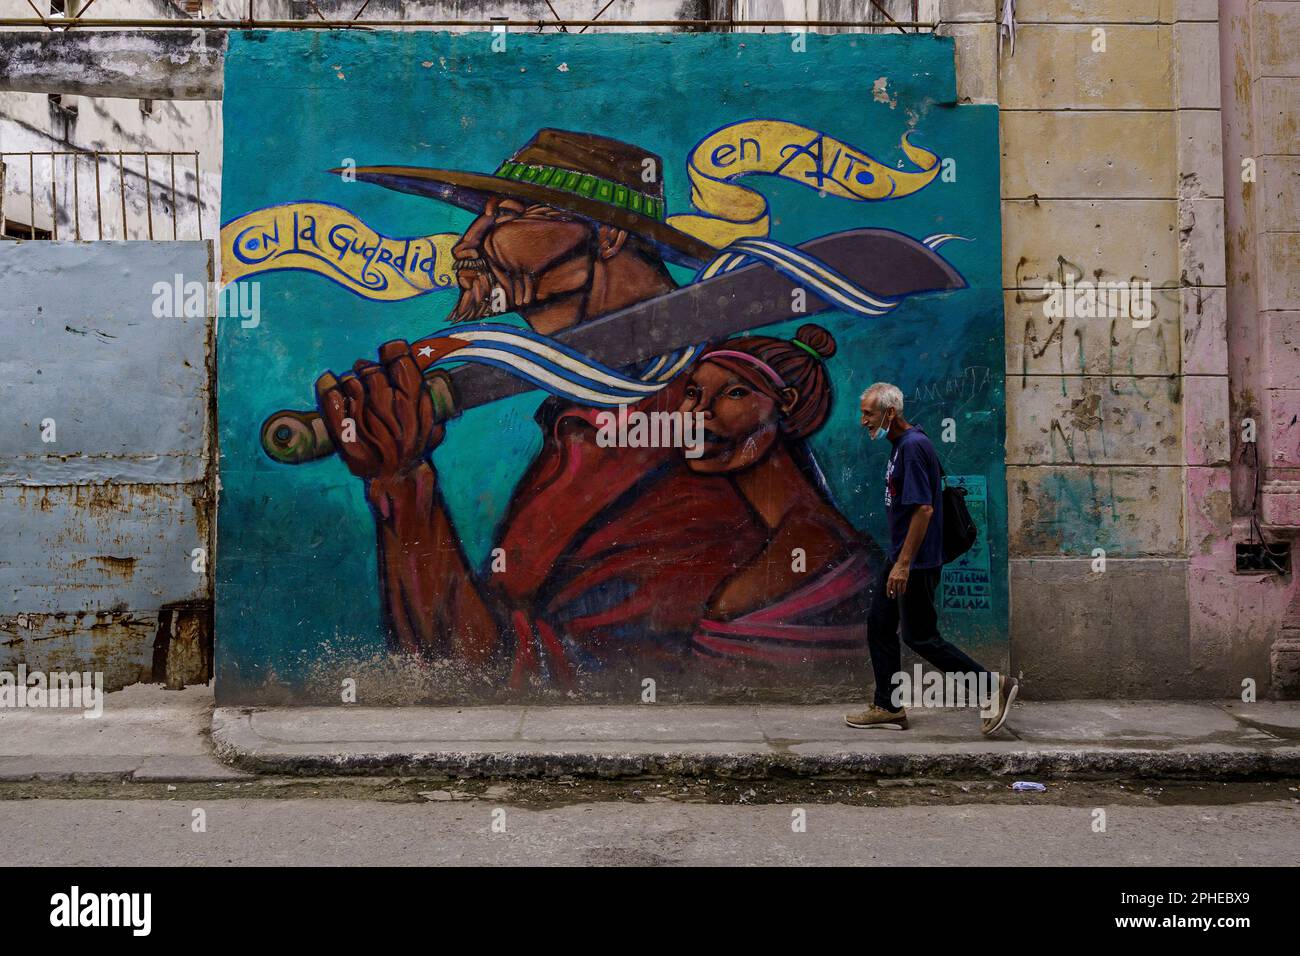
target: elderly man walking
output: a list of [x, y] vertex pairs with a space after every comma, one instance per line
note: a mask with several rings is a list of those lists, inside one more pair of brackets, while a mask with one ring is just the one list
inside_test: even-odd
[[891, 697], [901, 665], [900, 633], [903, 642], [945, 674], [975, 675], [972, 679], [981, 683], [997, 680], [991, 710], [984, 715], [981, 732], [990, 736], [1003, 726], [1019, 688], [1015, 678], [995, 675], [939, 635], [935, 600], [943, 566], [942, 489], [941, 467], [933, 444], [921, 428], [910, 424], [903, 416], [903, 395], [895, 385], [878, 381], [860, 396], [861, 425], [869, 429], [872, 440], [886, 436], [893, 447], [885, 473], [885, 502], [890, 530], [889, 560], [883, 563], [868, 622], [868, 640], [875, 681], [874, 700], [865, 712], [846, 715], [845, 722], [852, 727], [907, 728], [906, 708], [894, 705]]

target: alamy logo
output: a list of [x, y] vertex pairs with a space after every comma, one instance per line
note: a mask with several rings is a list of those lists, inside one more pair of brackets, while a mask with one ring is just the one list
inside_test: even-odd
[[702, 413], [629, 411], [627, 406], [620, 406], [616, 414], [611, 411], [601, 411], [595, 416], [598, 427], [596, 442], [599, 447], [642, 448], [685, 448], [685, 457], [694, 459], [702, 456], [704, 449], [704, 429]]
[[56, 927], [130, 927], [136, 937], [148, 936], [151, 931], [151, 893], [81, 893], [78, 886], [73, 885], [68, 893], [56, 893], [51, 898], [50, 925]]
[[104, 672], [53, 672], [48, 674], [37, 670], [29, 671], [25, 664], [20, 664], [16, 674], [8, 671], [0, 671], [0, 708], [78, 708], [84, 711], [83, 718], [96, 719], [102, 716], [104, 699]]
[[185, 281], [183, 274], [176, 274], [172, 282], [159, 281], [154, 284], [151, 290], [153, 294], [152, 313], [156, 318], [195, 318], [207, 316], [209, 302], [214, 305], [217, 319], [240, 318], [243, 328], [253, 328], [260, 324], [260, 286], [258, 282], [235, 282], [220, 288], [216, 282]]
[[979, 707], [981, 716], [987, 718], [996, 716], [998, 704], [999, 676], [996, 672], [924, 672], [922, 665], [916, 664], [912, 674], [902, 670], [892, 675], [891, 706], [895, 709], [906, 706], [917, 707]]
[[1049, 318], [1130, 318], [1134, 328], [1144, 328], [1150, 325], [1154, 315], [1150, 282], [1134, 280], [1128, 282], [1092, 281], [1085, 280], [1075, 283], [1073, 276], [1066, 276], [1064, 284], [1054, 281], [1047, 281], [1042, 288], [1046, 296], [1043, 305], [1044, 315]]

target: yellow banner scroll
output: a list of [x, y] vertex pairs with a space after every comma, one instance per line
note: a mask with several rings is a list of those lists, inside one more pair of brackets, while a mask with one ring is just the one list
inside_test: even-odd
[[[746, 120], [721, 128], [695, 145], [688, 160], [692, 204], [698, 212], [668, 217], [669, 224], [720, 249], [741, 238], [768, 236], [770, 225], [769, 205], [763, 194], [734, 181], [741, 177], [760, 174], [778, 176], [830, 195], [857, 201], [875, 201], [904, 197], [928, 185], [939, 173], [939, 155], [901, 140], [901, 148], [918, 172], [887, 167], [863, 151], [810, 128], [780, 120]], [[271, 206], [250, 212], [224, 225], [221, 231], [223, 281], [230, 282], [259, 273], [282, 270], [303, 270], [329, 278], [360, 296], [379, 301], [398, 301], [455, 285], [450, 249], [460, 237], [452, 232], [405, 239], [382, 236], [344, 208], [322, 202], [304, 201]]]
[[366, 299], [397, 301], [455, 285], [450, 251], [460, 234], [446, 233], [410, 238], [390, 238], [377, 233], [346, 209], [322, 202], [296, 202], [272, 206], [247, 213], [224, 225], [221, 230], [222, 280], [228, 283], [258, 273], [282, 270], [303, 270], [327, 277]]
[[859, 149], [801, 125], [779, 120], [747, 120], [721, 128], [695, 145], [688, 160], [688, 173], [692, 187], [691, 202], [701, 214], [685, 214], [669, 217], [668, 224], [720, 249], [741, 238], [768, 236], [769, 224], [768, 200], [758, 192], [733, 181], [740, 177], [757, 174], [776, 175], [834, 196], [859, 201], [873, 201], [898, 198], [914, 193], [930, 183], [939, 172], [939, 156], [931, 151], [910, 145], [905, 134], [900, 142], [903, 152], [920, 170], [916, 172], [889, 168]]

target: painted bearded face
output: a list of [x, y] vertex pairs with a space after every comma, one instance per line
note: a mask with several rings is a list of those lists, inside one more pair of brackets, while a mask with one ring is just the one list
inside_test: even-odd
[[679, 411], [685, 413], [702, 413], [704, 452], [697, 458], [686, 458], [691, 471], [703, 473], [720, 473], [741, 470], [762, 459], [778, 439], [781, 409], [775, 400], [720, 364], [705, 360], [700, 362], [690, 375]]
[[529, 310], [556, 298], [584, 289], [590, 284], [597, 248], [596, 230], [592, 223], [553, 207], [493, 196], [452, 250], [456, 278], [462, 293], [447, 320], [452, 323], [480, 320], [514, 310], [527, 317]]

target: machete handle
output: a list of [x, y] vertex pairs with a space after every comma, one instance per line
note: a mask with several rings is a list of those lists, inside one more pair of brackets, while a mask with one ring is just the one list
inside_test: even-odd
[[[270, 458], [278, 463], [295, 465], [323, 459], [333, 454], [336, 449], [326, 429], [323, 419], [317, 411], [281, 410], [270, 415], [264, 422], [261, 429], [262, 448]], [[442, 370], [431, 370], [424, 375], [424, 384], [432, 399], [435, 422], [445, 422], [459, 414], [449, 376]]]

